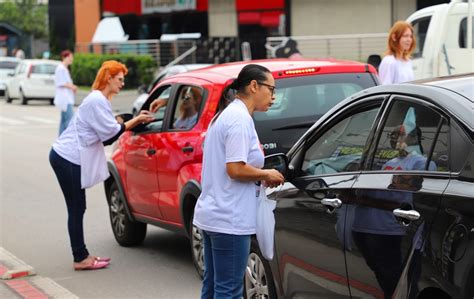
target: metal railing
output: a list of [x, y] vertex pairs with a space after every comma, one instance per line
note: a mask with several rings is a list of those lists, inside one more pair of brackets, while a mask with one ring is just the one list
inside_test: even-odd
[[303, 57], [310, 58], [332, 58], [354, 60], [366, 62], [369, 55], [374, 54], [382, 55], [386, 48], [388, 33], [376, 33], [372, 34], [357, 34], [335, 35], [303, 36], [279, 37], [268, 37], [266, 41], [267, 58], [275, 57], [275, 51], [280, 45], [290, 38], [297, 42], [297, 47]]
[[[165, 66], [190, 49], [196, 46], [196, 41], [190, 40], [162, 41], [156, 39], [154, 40], [132, 40], [123, 42], [105, 43], [76, 43], [75, 52], [84, 53], [109, 54], [134, 54], [143, 55], [147, 54], [152, 56], [156, 61], [158, 66]], [[182, 63], [196, 63], [195, 51], [194, 51], [182, 59]]]

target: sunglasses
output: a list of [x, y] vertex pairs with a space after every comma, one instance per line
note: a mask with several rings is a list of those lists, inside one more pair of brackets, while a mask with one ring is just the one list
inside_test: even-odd
[[276, 87], [266, 83], [260, 82], [257, 81], [257, 84], [265, 86], [270, 90], [272, 97], [275, 93], [275, 91]]

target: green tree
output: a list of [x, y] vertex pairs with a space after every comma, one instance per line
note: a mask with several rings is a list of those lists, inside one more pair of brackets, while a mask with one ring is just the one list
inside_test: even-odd
[[48, 12], [48, 7], [44, 4], [38, 4], [38, 0], [9, 0], [0, 3], [0, 22], [5, 22], [18, 28], [27, 34], [31, 34], [36, 37], [41, 38], [48, 37], [48, 24], [47, 20]]

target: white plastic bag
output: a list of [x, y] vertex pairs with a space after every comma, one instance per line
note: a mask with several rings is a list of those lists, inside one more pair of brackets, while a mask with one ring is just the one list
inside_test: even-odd
[[262, 186], [260, 186], [260, 190], [258, 198], [257, 209], [256, 235], [260, 250], [263, 256], [268, 260], [272, 260], [274, 252], [274, 240], [275, 220], [273, 212], [276, 206], [276, 201], [268, 199], [265, 192], [265, 188]]

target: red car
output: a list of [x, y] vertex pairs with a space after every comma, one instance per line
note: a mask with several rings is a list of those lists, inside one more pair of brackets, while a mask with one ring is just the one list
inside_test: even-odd
[[[218, 65], [174, 76], [163, 81], [153, 89], [141, 110], [148, 109], [152, 101], [158, 98], [167, 99], [167, 105], [158, 111], [154, 122], [127, 132], [115, 143], [109, 166], [111, 176], [105, 183], [105, 191], [110, 210], [111, 225], [116, 239], [121, 246], [131, 246], [141, 243], [145, 237], [147, 224], [163, 227], [180, 233], [189, 237], [193, 260], [200, 275], [203, 271], [203, 258], [200, 232], [191, 225], [194, 207], [201, 190], [201, 165], [203, 154], [202, 147], [208, 125], [218, 109], [225, 102], [223, 92], [248, 61]], [[270, 69], [276, 81], [276, 101], [266, 113], [255, 113], [254, 118], [259, 137], [267, 154], [287, 151], [317, 119], [342, 100], [358, 91], [378, 84], [375, 69], [370, 65], [353, 62], [330, 60], [277, 60], [252, 61]]]

